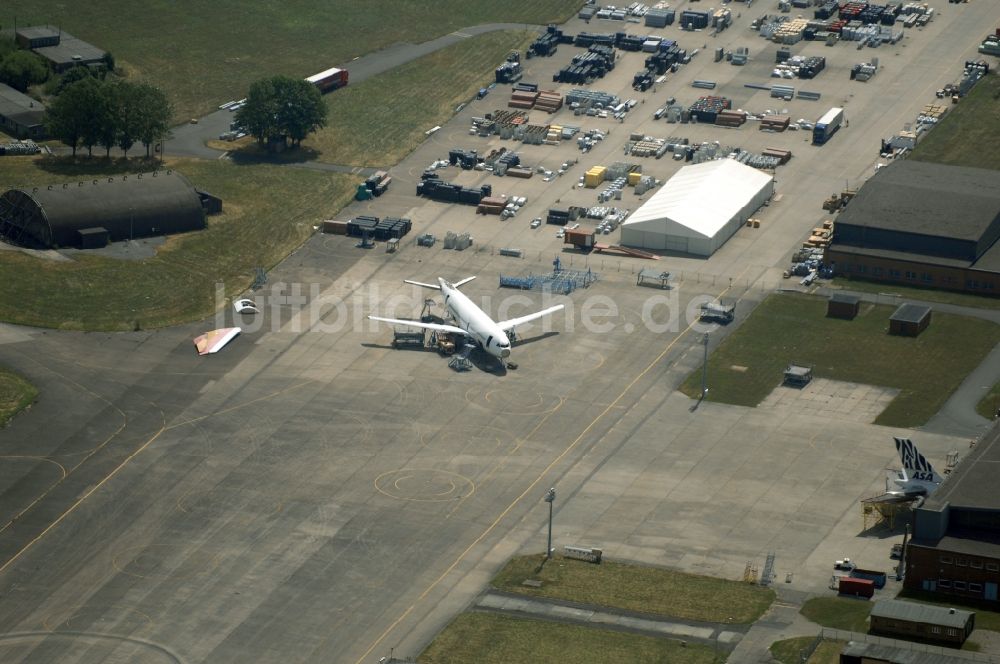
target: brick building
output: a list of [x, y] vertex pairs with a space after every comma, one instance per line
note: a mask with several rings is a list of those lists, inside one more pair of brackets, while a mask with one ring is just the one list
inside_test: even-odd
[[833, 266], [837, 276], [977, 293], [1000, 294], [1000, 181], [1000, 171], [942, 165], [903, 159], [880, 170], [865, 184], [840, 214], [834, 226], [833, 238], [825, 254], [825, 262]]
[[999, 609], [998, 588], [1000, 581], [1000, 492], [996, 491], [997, 469], [1000, 465], [1000, 427], [995, 425], [979, 441], [933, 494], [921, 505], [913, 510], [913, 537], [905, 551], [905, 574], [904, 587], [908, 590], [922, 590], [945, 596], [980, 602], [993, 610]]
[[877, 601], [870, 612], [869, 633], [899, 638], [940, 643], [955, 646], [961, 646], [972, 632], [975, 625], [975, 614], [970, 611], [892, 599]]

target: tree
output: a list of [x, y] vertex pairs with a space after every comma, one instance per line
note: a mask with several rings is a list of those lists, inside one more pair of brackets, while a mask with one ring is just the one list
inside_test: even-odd
[[136, 85], [122, 81], [111, 85], [110, 101], [115, 124], [117, 145], [127, 157], [127, 152], [134, 146], [140, 131], [140, 121], [141, 111], [139, 107], [139, 94]]
[[99, 108], [102, 103], [102, 94], [101, 85], [95, 78], [89, 77], [69, 85], [49, 106], [46, 115], [46, 124], [48, 133], [70, 147], [75, 157], [77, 147], [82, 144], [92, 147], [96, 141], [94, 139], [92, 118], [95, 108]]
[[136, 124], [136, 136], [146, 149], [146, 156], [149, 157], [152, 144], [167, 133], [172, 112], [171, 105], [163, 92], [152, 85], [141, 83], [135, 87], [136, 106], [138, 113]]
[[42, 59], [31, 51], [19, 50], [6, 55], [0, 63], [0, 80], [22, 92], [26, 92], [29, 85], [41, 83], [48, 79], [49, 72], [48, 68]]
[[68, 86], [80, 80], [87, 78], [94, 78], [94, 73], [90, 68], [82, 66], [74, 66], [63, 73], [57, 86], [54, 91], [55, 95], [61, 94]]
[[296, 147], [310, 134], [326, 124], [327, 108], [318, 89], [306, 81], [283, 76], [277, 76], [257, 81], [251, 85], [245, 105], [236, 112], [236, 122], [257, 139], [259, 144], [267, 144], [270, 150], [276, 141], [281, 141], [287, 145], [289, 138]]

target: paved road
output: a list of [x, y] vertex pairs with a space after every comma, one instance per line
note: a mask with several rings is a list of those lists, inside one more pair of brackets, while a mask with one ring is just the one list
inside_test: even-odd
[[[433, 40], [419, 44], [407, 43], [398, 43], [355, 59], [344, 65], [350, 71], [350, 84], [357, 84], [413, 60], [474, 36], [502, 30], [538, 30], [541, 26], [516, 23], [492, 23], [463, 28]], [[225, 152], [206, 147], [206, 141], [215, 139], [224, 132], [228, 131], [234, 114], [226, 110], [218, 110], [198, 119], [198, 124], [188, 123], [174, 128], [165, 148], [167, 154], [174, 156], [194, 157], [206, 159], [219, 158]], [[335, 171], [360, 172], [354, 169], [313, 162], [306, 162], [296, 165], [306, 168]]]

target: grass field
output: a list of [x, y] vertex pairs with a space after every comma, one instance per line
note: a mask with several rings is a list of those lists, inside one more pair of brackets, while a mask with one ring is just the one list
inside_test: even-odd
[[[68, 329], [119, 330], [160, 327], [205, 317], [214, 311], [215, 284], [222, 281], [229, 295], [243, 291], [251, 283], [254, 267], [271, 268], [309, 236], [315, 223], [340, 209], [352, 196], [357, 178], [296, 168], [263, 165], [241, 166], [223, 161], [189, 161], [172, 162], [171, 166], [188, 177], [194, 185], [223, 198], [225, 213], [209, 218], [209, 227], [204, 231], [170, 237], [154, 258], [140, 261], [127, 261], [84, 255], [71, 262], [48, 261], [12, 251], [0, 252], [0, 278], [5, 286], [0, 293], [0, 320], [27, 325]], [[70, 181], [115, 171], [136, 172], [137, 163], [109, 165], [102, 159], [74, 162], [10, 157], [0, 160], [0, 187]]]
[[[448, 120], [458, 105], [471, 99], [478, 89], [492, 81], [491, 72], [512, 49], [524, 50], [535, 34], [518, 30], [486, 34], [466, 40], [409, 63], [355, 86], [349, 86], [325, 97], [329, 110], [329, 125], [302, 143], [305, 149], [315, 151], [319, 160], [333, 163], [364, 166], [389, 166], [398, 162], [425, 139], [425, 131]], [[505, 106], [505, 99], [496, 102]]]
[[961, 166], [995, 169], [1000, 169], [1000, 125], [996, 111], [1000, 96], [1000, 77], [995, 72], [988, 75], [973, 88], [969, 95], [960, 101], [933, 130], [929, 132], [910, 155], [911, 159]]
[[288, 0], [280, 3], [246, 2], [239, 0], [215, 0], [206, 3], [189, 0], [147, 0], [138, 12], [135, 3], [124, 0], [103, 0], [80, 11], [76, 4], [57, 0], [7, 0], [0, 11], [2, 26], [38, 24], [53, 24], [112, 53], [130, 74], [158, 85], [169, 94], [178, 120], [203, 114], [227, 100], [243, 97], [252, 81], [276, 73], [302, 78], [334, 66], [349, 65], [351, 59], [398, 42], [423, 42], [467, 26], [493, 22], [541, 24], [564, 21], [580, 7], [580, 0], [510, 0], [501, 3], [440, 0], [431, 3], [376, 0], [357, 2], [350, 0]]
[[0, 428], [6, 425], [10, 419], [33, 402], [37, 396], [37, 390], [25, 379], [11, 371], [0, 368]]
[[800, 611], [803, 616], [812, 622], [825, 627], [863, 633], [867, 632], [868, 627], [866, 622], [874, 602], [859, 599], [836, 597], [816, 597], [806, 601]]
[[988, 393], [981, 399], [976, 408], [977, 413], [986, 418], [992, 420], [997, 412], [1000, 408], [1000, 382], [994, 384]]
[[[800, 658], [801, 653], [815, 641], [815, 637], [809, 636], [805, 637], [797, 637], [776, 642], [771, 645], [770, 651], [774, 658], [782, 664], [803, 664]], [[839, 664], [841, 651], [846, 642], [842, 641], [823, 639], [819, 644], [805, 664]]]
[[590, 664], [658, 664], [664, 662], [683, 664], [710, 664], [723, 661], [709, 646], [689, 644], [683, 646], [677, 641], [583, 626], [511, 617], [492, 613], [468, 612], [458, 616], [448, 627], [443, 630], [417, 659], [418, 664], [535, 664], [546, 662], [586, 662]]
[[[1000, 297], [994, 297], [969, 293], [954, 292], [935, 289], [888, 283], [838, 277], [827, 283], [833, 288], [872, 294], [889, 294], [898, 295], [905, 300], [916, 300], [985, 309], [1000, 309]], [[890, 301], [887, 297], [882, 301]]]
[[[938, 410], [966, 376], [1000, 339], [1000, 327], [984, 320], [935, 313], [928, 328], [916, 338], [887, 335], [888, 319], [894, 310], [894, 306], [863, 304], [859, 316], [852, 321], [825, 318], [827, 299], [817, 297], [782, 294], [768, 297], [739, 328], [716, 349], [708, 361], [709, 400], [753, 407], [782, 382], [782, 372], [789, 362], [812, 364], [816, 377], [899, 388], [899, 394], [875, 421], [880, 425], [906, 427], [923, 425]], [[693, 398], [701, 393], [701, 368], [691, 373], [681, 390]]]
[[[532, 596], [566, 600], [688, 620], [740, 624], [755, 622], [767, 609], [776, 597], [772, 590], [735, 581], [688, 574], [663, 569], [605, 561], [598, 565], [556, 556], [539, 572], [540, 556], [522, 556], [511, 560], [491, 582], [499, 590]], [[526, 587], [521, 583], [528, 578], [541, 580], [541, 588]]]

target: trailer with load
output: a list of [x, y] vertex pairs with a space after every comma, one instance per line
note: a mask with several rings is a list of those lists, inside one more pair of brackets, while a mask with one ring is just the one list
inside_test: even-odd
[[839, 107], [832, 108], [817, 121], [813, 128], [813, 136], [812, 143], [815, 145], [822, 145], [826, 143], [840, 127], [844, 120], [844, 109]]
[[848, 573], [851, 578], [867, 580], [871, 581], [877, 589], [884, 588], [887, 578], [887, 574], [882, 571], [863, 569], [855, 567]]

